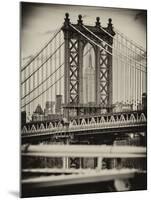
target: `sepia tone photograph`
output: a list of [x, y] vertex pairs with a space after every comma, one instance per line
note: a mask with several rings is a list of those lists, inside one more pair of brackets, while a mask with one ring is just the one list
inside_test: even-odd
[[53, 4], [20, 2], [20, 79], [21, 145], [21, 197], [34, 197], [79, 194], [147, 190], [147, 184], [147, 35], [147, 10], [102, 7]]

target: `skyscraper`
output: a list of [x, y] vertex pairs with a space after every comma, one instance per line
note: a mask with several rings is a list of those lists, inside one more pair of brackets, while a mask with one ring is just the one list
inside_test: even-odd
[[92, 65], [92, 56], [90, 52], [88, 59], [88, 62], [86, 62], [86, 66], [84, 66], [84, 73], [83, 77], [84, 77], [83, 87], [84, 91], [83, 90], [84, 96], [84, 103], [96, 102], [95, 101], [95, 89], [94, 91], [95, 85], [95, 70], [93, 66]]
[[56, 114], [61, 114], [62, 104], [62, 95], [56, 95], [56, 105], [55, 110]]
[[54, 109], [55, 103], [54, 101], [46, 101], [44, 113], [47, 115], [48, 114], [53, 114], [54, 113]]

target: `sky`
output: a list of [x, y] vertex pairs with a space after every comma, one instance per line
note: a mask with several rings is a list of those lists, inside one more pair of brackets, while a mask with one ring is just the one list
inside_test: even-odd
[[79, 13], [83, 16], [83, 20], [84, 24], [95, 24], [96, 17], [100, 16], [100, 21], [102, 26], [106, 27], [108, 22], [108, 18], [112, 18], [112, 22], [114, 27], [126, 35], [131, 39], [146, 49], [146, 11], [142, 10], [125, 9], [109, 8], [97, 7], [65, 5], [46, 4], [34, 3], [21, 3], [21, 21], [20, 19], [21, 26], [21, 56], [24, 61], [38, 52], [47, 41], [51, 38], [55, 31], [61, 27], [64, 21], [65, 13], [68, 12], [70, 16], [70, 21], [76, 24]]
[[[95, 25], [96, 17], [100, 17], [101, 26], [106, 27], [108, 23], [108, 19], [111, 18], [112, 20], [113, 27], [118, 30], [132, 40], [146, 49], [146, 11], [144, 10], [125, 9], [113, 8], [97, 7], [65, 5], [46, 4], [34, 3], [21, 3], [21, 17], [20, 21], [21, 27], [21, 53], [22, 65], [27, 64], [25, 63], [38, 52], [50, 39], [56, 31], [60, 29], [64, 22], [65, 15], [68, 11], [71, 23], [77, 23], [79, 13], [83, 16], [83, 23], [86, 25]], [[128, 73], [124, 75], [123, 70], [125, 66], [122, 61], [118, 64], [121, 65], [121, 70], [118, 75], [117, 72], [118, 65], [113, 63], [113, 102], [122, 101], [126, 95], [128, 99], [133, 97], [130, 93], [128, 97], [126, 94], [126, 91], [131, 90], [125, 81], [130, 82], [130, 77]], [[136, 90], [136, 85], [133, 89], [133, 85], [132, 90]], [[140, 84], [144, 84], [138, 82], [140, 88]], [[140, 92], [140, 99], [142, 92]], [[127, 75], [127, 79], [125, 78]], [[125, 87], [125, 91], [123, 89]], [[135, 85], [135, 83], [132, 84]]]

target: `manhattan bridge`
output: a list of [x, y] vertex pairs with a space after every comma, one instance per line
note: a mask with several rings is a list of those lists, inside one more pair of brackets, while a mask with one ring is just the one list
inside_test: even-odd
[[[34, 57], [21, 67], [21, 133], [22, 155], [23, 159], [36, 156], [42, 158], [46, 158], [44, 167], [40, 167], [35, 170], [28, 166], [23, 167], [23, 173], [39, 173], [43, 174], [45, 168], [51, 173], [66, 174], [65, 179], [68, 183], [68, 177], [71, 175], [74, 181], [74, 174], [80, 178], [89, 178], [91, 182], [91, 177], [87, 171], [88, 168], [101, 170], [99, 176], [103, 182], [102, 170], [108, 169], [110, 179], [115, 179], [119, 178], [119, 174], [112, 170], [118, 168], [121, 164], [123, 169], [129, 170], [120, 174], [121, 178], [126, 175], [126, 180], [130, 179], [137, 174], [135, 173], [146, 174], [146, 161], [147, 107], [147, 53], [145, 49], [130, 39], [113, 26], [110, 17], [106, 27], [102, 27], [101, 22], [98, 16], [94, 25], [85, 25], [81, 15], [78, 16], [77, 24], [73, 24], [70, 20], [68, 12], [66, 13], [63, 25], [56, 32], [53, 36]], [[48, 159], [54, 157], [57, 159], [61, 158], [61, 163], [59, 168], [52, 163], [53, 167], [48, 166]], [[29, 190], [30, 180], [24, 179], [23, 183]], [[130, 189], [130, 184], [124, 187], [125, 191]], [[50, 180], [46, 180], [48, 186]], [[85, 177], [80, 174], [84, 173]]]

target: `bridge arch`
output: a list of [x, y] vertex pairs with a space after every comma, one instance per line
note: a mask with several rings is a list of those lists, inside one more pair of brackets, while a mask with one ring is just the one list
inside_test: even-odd
[[23, 135], [24, 134], [28, 132], [27, 127], [25, 125], [22, 130]]
[[34, 124], [33, 124], [31, 128], [31, 132], [36, 132], [36, 128]]

